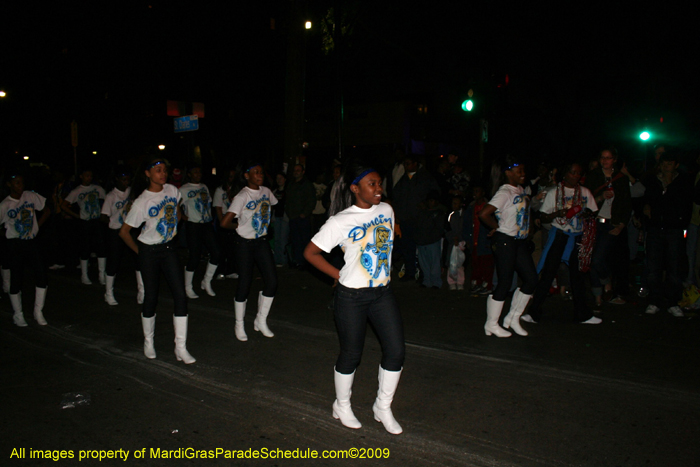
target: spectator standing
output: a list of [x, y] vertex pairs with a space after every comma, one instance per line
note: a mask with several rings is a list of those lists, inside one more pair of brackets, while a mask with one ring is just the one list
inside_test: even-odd
[[[663, 307], [667, 307], [667, 311], [677, 317], [683, 317], [683, 312], [677, 304], [682, 297], [681, 265], [685, 260], [683, 254], [684, 231], [690, 220], [693, 196], [693, 184], [690, 178], [678, 172], [679, 160], [674, 151], [667, 151], [660, 155], [658, 173], [645, 180], [646, 191], [643, 200], [644, 205], [643, 213], [647, 229], [646, 243], [648, 274], [647, 281], [650, 289], [649, 304], [646, 310], [646, 314], [655, 314]], [[662, 284], [662, 272], [666, 270], [666, 282]]]
[[442, 240], [445, 233], [446, 209], [440, 202], [440, 195], [436, 190], [426, 195], [426, 201], [418, 204], [418, 227], [416, 231], [416, 240], [419, 263], [423, 274], [422, 287], [440, 289], [442, 285], [441, 272], [441, 264]]
[[305, 170], [304, 166], [300, 164], [296, 164], [293, 169], [292, 173], [293, 177], [287, 188], [285, 211], [289, 219], [290, 239], [292, 247], [292, 260], [295, 266], [299, 268], [304, 268], [305, 262], [303, 255], [304, 248], [311, 238], [311, 219], [312, 213], [316, 204], [316, 193], [313, 185], [305, 176]]
[[[607, 295], [612, 293], [614, 297], [605, 297], [609, 302], [615, 304], [625, 304], [621, 296], [628, 288], [628, 277], [619, 278], [624, 284], [613, 283], [611, 276], [613, 258], [629, 263], [627, 256], [627, 236], [626, 225], [630, 218], [632, 210], [629, 180], [622, 172], [616, 169], [618, 154], [616, 148], [610, 147], [601, 151], [599, 159], [600, 167], [588, 173], [585, 186], [591, 191], [599, 208], [597, 219], [596, 240], [591, 259], [591, 285], [593, 294], [595, 298], [596, 309], [600, 310], [603, 300], [603, 289]], [[624, 250], [624, 258], [617, 258], [615, 251]]]
[[405, 173], [394, 187], [393, 205], [401, 232], [401, 237], [399, 242], [400, 252], [404, 259], [405, 274], [402, 280], [409, 280], [415, 277], [416, 271], [416, 236], [420, 221], [418, 214], [418, 204], [423, 202], [431, 191], [439, 191], [439, 185], [432, 176], [420, 166], [416, 156], [407, 156], [404, 160]]

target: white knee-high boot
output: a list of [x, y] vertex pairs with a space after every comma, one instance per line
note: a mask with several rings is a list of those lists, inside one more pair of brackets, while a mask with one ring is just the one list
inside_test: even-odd
[[244, 318], [246, 310], [247, 301], [242, 302], [238, 302], [234, 300], [235, 318], [235, 334], [237, 339], [244, 342], [248, 340], [244, 327]]
[[355, 372], [349, 375], [339, 373], [336, 369], [334, 377], [336, 395], [336, 399], [333, 404], [333, 417], [340, 420], [343, 425], [350, 428], [357, 429], [362, 428], [361, 424], [352, 411], [350, 400], [352, 392], [352, 388]]
[[260, 331], [264, 336], [270, 338], [275, 336], [268, 327], [266, 321], [268, 315], [273, 301], [275, 297], [267, 297], [263, 296], [262, 292], [263, 291], [259, 292], [258, 307], [258, 312], [255, 319], [254, 324], [254, 331]]
[[136, 271], [137, 292], [137, 304], [143, 304], [145, 295], [145, 291], [144, 286], [143, 279], [140, 271]]
[[490, 294], [487, 299], [487, 319], [484, 328], [487, 336], [494, 334], [498, 337], [510, 337], [512, 334], [499, 326], [498, 321], [500, 317], [504, 302], [495, 301]]
[[187, 334], [188, 330], [188, 316], [174, 316], [173, 319], [175, 334], [175, 354], [178, 361], [182, 361], [186, 364], [190, 364], [196, 362], [195, 358], [191, 356], [186, 347]]
[[152, 359], [156, 359], [156, 352], [154, 346], [154, 340], [155, 322], [156, 316], [148, 318], [141, 316], [142, 320], [142, 325], [144, 336], [144, 354], [147, 358]]
[[513, 331], [517, 334], [523, 336], [527, 336], [528, 334], [526, 330], [520, 325], [520, 317], [524, 311], [532, 295], [527, 295], [522, 293], [518, 287], [514, 293], [511, 303], [510, 311], [509, 312], [504, 319], [504, 328], [512, 327]]
[[184, 272], [185, 284], [185, 288], [187, 297], [191, 299], [196, 299], [200, 297], [194, 292], [192, 283], [193, 281], [194, 271], [189, 271], [188, 272], [186, 268]]
[[13, 320], [16, 325], [20, 327], [26, 327], [27, 324], [23, 315], [22, 308], [22, 303], [21, 292], [17, 294], [11, 294], [9, 295], [13, 310]]
[[47, 288], [43, 288], [35, 287], [35, 299], [34, 310], [33, 315], [38, 324], [43, 326], [48, 324], [43, 315], [43, 307], [44, 307]]
[[98, 266], [98, 278], [99, 282], [102, 286], [106, 284], [106, 258], [100, 257], [97, 258]]
[[387, 431], [392, 434], [399, 434], [403, 431], [401, 427], [394, 417], [391, 409], [391, 405], [401, 376], [402, 370], [394, 372], [385, 370], [380, 366], [378, 375], [379, 387], [373, 409], [375, 420], [382, 423]]
[[2, 278], [2, 289], [4, 293], [9, 294], [10, 290], [10, 285], [11, 273], [9, 269], [2, 268], [1, 270], [0, 268], [0, 275]]
[[88, 260], [82, 260], [81, 258], [80, 262], [81, 270], [81, 282], [86, 285], [91, 285], [92, 283], [89, 278], [88, 275]]
[[208, 295], [212, 296], [216, 295], [211, 286], [211, 282], [218, 266], [208, 263], [206, 271], [203, 279], [201, 283], [201, 289], [206, 291]]
[[115, 278], [115, 276], [111, 276], [107, 275], [105, 278], [105, 293], [104, 298], [107, 303], [112, 306], [119, 305], [114, 296], [113, 289]]

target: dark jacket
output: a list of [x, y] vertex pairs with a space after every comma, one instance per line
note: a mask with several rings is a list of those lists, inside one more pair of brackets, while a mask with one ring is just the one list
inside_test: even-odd
[[417, 246], [426, 245], [430, 245], [440, 241], [445, 233], [447, 215], [446, 208], [439, 204], [432, 208], [428, 208], [422, 205], [417, 211], [417, 218], [419, 221], [416, 228], [414, 240]]
[[[621, 173], [622, 176], [613, 181], [612, 186], [615, 196], [612, 203], [611, 210], [611, 221], [614, 226], [620, 223], [629, 224], [632, 209], [632, 203], [628, 177]], [[605, 181], [605, 176], [601, 167], [590, 172], [586, 176], [586, 180], [585, 185], [592, 193], [597, 200], [606, 188]], [[601, 207], [603, 203], [596, 200], [597, 206]], [[619, 172], [615, 172], [612, 177], [614, 180]], [[605, 185], [602, 189], [598, 188]]]
[[305, 176], [298, 182], [294, 180], [287, 184], [286, 191], [286, 201], [285, 212], [290, 219], [294, 219], [298, 218], [303, 214], [306, 218], [310, 218], [313, 210], [316, 204], [316, 195], [314, 186]]
[[425, 201], [428, 194], [432, 191], [439, 191], [439, 187], [436, 181], [428, 172], [421, 168], [416, 172], [411, 179], [406, 173], [395, 186], [393, 192], [392, 205], [396, 214], [397, 221], [404, 227], [417, 227], [417, 210], [419, 203]]
[[645, 181], [646, 190], [643, 199], [643, 205], [650, 207], [651, 217], [642, 216], [646, 222], [646, 227], [657, 228], [686, 229], [690, 220], [693, 196], [693, 182], [686, 174], [678, 174], [676, 178], [668, 185], [665, 192], [661, 180], [656, 176], [649, 177]]

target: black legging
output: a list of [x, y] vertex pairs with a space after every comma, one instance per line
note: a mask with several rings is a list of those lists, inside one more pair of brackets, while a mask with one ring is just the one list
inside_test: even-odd
[[142, 312], [144, 318], [154, 317], [157, 306], [161, 272], [162, 272], [170, 289], [174, 303], [174, 316], [187, 316], [187, 307], [183, 273], [177, 255], [175, 241], [164, 244], [154, 245], [147, 245], [139, 242], [139, 263], [144, 285], [145, 294]]
[[14, 239], [8, 239], [6, 245], [6, 256], [11, 275], [10, 282], [10, 294], [14, 295], [19, 293], [22, 289], [22, 282], [25, 265], [29, 265], [33, 272], [35, 280], [35, 286], [38, 288], [47, 288], [47, 274], [46, 267], [41, 257], [38, 244], [35, 239], [28, 240]]
[[[123, 256], [127, 254], [132, 255], [134, 253], [126, 245], [119, 235], [119, 229], [109, 229], [108, 238], [106, 275], [112, 277], [116, 275]], [[138, 233], [138, 229], [131, 229], [132, 238], [137, 237], [133, 233]], [[136, 260], [136, 271], [140, 271], [138, 260]]]
[[98, 219], [91, 220], [79, 220], [80, 231], [79, 238], [81, 243], [80, 246], [80, 260], [88, 260], [92, 251], [96, 253], [98, 257], [102, 258], [106, 256], [104, 236], [104, 224]]
[[359, 365], [363, 351], [367, 325], [368, 321], [375, 331], [382, 349], [382, 356], [381, 367], [388, 371], [400, 371], [403, 366], [405, 355], [405, 345], [402, 319], [393, 292], [389, 286], [357, 289], [348, 288], [338, 283], [335, 290], [334, 311], [335, 321], [340, 343], [340, 353], [336, 362], [336, 371], [342, 374], [352, 374]]
[[237, 266], [235, 263], [235, 242], [238, 235], [235, 231], [218, 227], [216, 233], [220, 252], [218, 274], [229, 275], [237, 272]]
[[211, 222], [205, 223], [196, 223], [187, 221], [186, 224], [186, 240], [189, 253], [188, 262], [186, 266], [187, 271], [191, 272], [195, 271], [200, 260], [202, 252], [202, 244], [206, 247], [210, 255], [209, 262], [213, 265], [218, 265], [219, 261], [219, 250], [212, 224]]
[[254, 266], [256, 264], [262, 275], [264, 283], [263, 295], [267, 297], [274, 297], [277, 289], [277, 277], [273, 255], [266, 237], [262, 237], [250, 240], [237, 236], [235, 243], [235, 255], [239, 276], [235, 297], [235, 301], [240, 303], [246, 301], [252, 284]]
[[520, 289], [521, 293], [531, 295], [534, 291], [537, 284], [537, 272], [526, 239], [518, 239], [496, 231], [491, 240], [491, 245], [494, 253], [495, 265], [498, 279], [498, 283], [492, 295], [493, 300], [504, 302], [513, 282], [513, 275], [516, 271], [522, 282]]

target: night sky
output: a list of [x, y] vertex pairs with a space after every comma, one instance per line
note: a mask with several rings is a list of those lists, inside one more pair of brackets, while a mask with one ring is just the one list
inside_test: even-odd
[[[80, 126], [78, 156], [89, 160], [94, 149], [106, 164], [138, 156], [162, 143], [181, 151], [184, 143], [172, 134], [172, 118], [166, 116], [166, 99], [203, 102], [207, 112], [195, 141], [221, 157], [247, 158], [253, 154], [282, 159], [286, 63], [289, 28], [294, 9], [301, 9], [315, 24], [307, 35], [306, 108], [309, 115], [333, 102], [337, 95], [336, 50], [324, 54], [323, 18], [329, 18], [329, 6], [344, 13], [342, 24], [346, 27], [340, 68], [345, 105], [403, 100], [429, 105], [431, 124], [418, 136], [438, 142], [460, 141], [449, 130], [469, 118], [487, 117], [493, 130], [487, 151], [492, 155], [509, 152], [536, 159], [592, 158], [603, 145], [617, 144], [623, 157], [637, 157], [643, 149], [636, 136], [645, 127], [690, 157], [700, 149], [698, 134], [698, 55], [697, 14], [682, 10], [644, 9], [642, 4], [597, 9], [586, 4], [563, 4], [557, 10], [520, 3], [484, 2], [480, 5], [438, 1], [425, 2], [409, 7], [406, 2], [247, 2], [234, 4], [175, 0], [147, 2], [53, 2], [46, 6], [21, 2], [4, 6], [3, 50], [0, 59], [0, 88], [9, 94], [0, 103], [2, 160], [16, 161], [22, 154], [54, 165], [71, 164], [70, 123], [74, 118]], [[472, 87], [480, 112], [465, 117], [458, 106]]]

